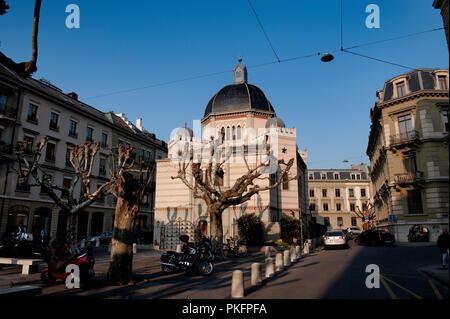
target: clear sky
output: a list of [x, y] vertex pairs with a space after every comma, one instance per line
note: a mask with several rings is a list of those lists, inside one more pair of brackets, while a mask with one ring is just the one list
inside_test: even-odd
[[[335, 60], [329, 63], [321, 63], [319, 56], [278, 63], [252, 12], [248, 0], [198, 1], [169, 1], [43, 0], [39, 33], [38, 72], [34, 73], [35, 78], [46, 78], [66, 92], [77, 92], [81, 100], [103, 111], [124, 112], [130, 121], [142, 116], [144, 128], [166, 141], [173, 128], [201, 119], [207, 102], [219, 89], [233, 81], [232, 71], [240, 55], [248, 69], [249, 82], [258, 86], [264, 91], [278, 114], [288, 127], [297, 127], [297, 143], [300, 149], [308, 149], [308, 168], [348, 168], [350, 163], [369, 162], [365, 152], [367, 145], [370, 123], [369, 113], [376, 100], [376, 90], [382, 89], [385, 80], [410, 71], [403, 68], [340, 52], [334, 52]], [[278, 56], [282, 59], [338, 50], [340, 46], [340, 0], [305, 1], [283, 0], [278, 1], [252, 0], [253, 5]], [[343, 0], [343, 39], [344, 47], [391, 38], [442, 27], [440, 12], [432, 7], [433, 0]], [[358, 53], [414, 68], [448, 68], [448, 53], [444, 31], [440, 30], [392, 41], [384, 42], [354, 49]], [[7, 14], [0, 17], [0, 50], [17, 62], [28, 60], [31, 55], [31, 37], [34, 0], [9, 1], [11, 8]], [[71, 3], [77, 4], [81, 10], [80, 29], [67, 29], [65, 23], [67, 15], [64, 8]], [[377, 4], [380, 9], [380, 29], [367, 29], [365, 7], [370, 4]], [[157, 86], [153, 85], [229, 70], [217, 75]], [[143, 87], [148, 88], [117, 94], [110, 93]], [[269, 62], [275, 63], [256, 67]]]

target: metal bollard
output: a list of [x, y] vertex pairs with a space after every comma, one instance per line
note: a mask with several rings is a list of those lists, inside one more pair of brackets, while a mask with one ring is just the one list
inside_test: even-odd
[[262, 284], [261, 274], [260, 269], [260, 263], [253, 263], [251, 267], [251, 285], [254, 286], [258, 286]]
[[283, 260], [283, 255], [281, 253], [277, 253], [276, 255], [275, 264], [275, 268], [276, 272], [278, 272], [283, 271], [284, 267]]
[[265, 277], [268, 278], [273, 277], [275, 273], [274, 263], [273, 258], [269, 257], [265, 259]]
[[267, 246], [265, 248], [265, 257], [267, 257], [265, 258], [270, 257], [271, 253], [270, 252], [270, 248], [271, 247]]
[[181, 245], [179, 244], [177, 244], [176, 248], [176, 252], [179, 253], [181, 253]]
[[95, 247], [100, 247], [100, 239], [98, 238], [96, 238], [95, 243]]
[[301, 251], [300, 246], [297, 245], [295, 248], [296, 254], [298, 260], [301, 259]]
[[136, 243], [133, 243], [133, 254], [136, 254], [137, 252], [137, 247]]
[[283, 263], [285, 267], [286, 267], [290, 266], [291, 262], [290, 257], [290, 250], [284, 250], [283, 255]]
[[296, 251], [294, 247], [290, 248], [290, 251], [291, 263], [294, 263], [297, 259]]
[[234, 270], [232, 276], [232, 277], [231, 298], [243, 298], [244, 296], [244, 279], [243, 272], [240, 270]]

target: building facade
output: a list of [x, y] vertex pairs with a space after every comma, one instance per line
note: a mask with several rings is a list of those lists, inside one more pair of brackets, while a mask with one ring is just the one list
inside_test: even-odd
[[420, 69], [396, 77], [386, 81], [383, 90], [377, 91], [378, 100], [370, 111], [371, 123], [368, 146], [366, 152], [370, 159], [370, 177], [373, 189], [373, 200], [377, 215], [378, 226], [387, 228], [395, 235], [398, 241], [407, 241], [409, 230], [415, 225], [419, 225], [429, 230], [429, 240], [435, 242], [443, 226], [448, 227], [449, 197], [448, 117], [449, 95], [448, 69]]
[[331, 229], [345, 229], [352, 226], [362, 227], [363, 222], [362, 218], [357, 215], [357, 211], [363, 212], [368, 209], [370, 201], [370, 183], [367, 170], [363, 167], [355, 168], [349, 169], [312, 169], [308, 171], [309, 207], [313, 220], [328, 226]]
[[[294, 160], [294, 164], [289, 173], [292, 177], [296, 175], [300, 176], [298, 181], [292, 180], [271, 191], [265, 191], [255, 195], [248, 201], [241, 205], [228, 208], [224, 211], [222, 220], [224, 238], [230, 238], [238, 235], [237, 221], [243, 214], [254, 213], [260, 217], [265, 225], [266, 239], [279, 239], [279, 221], [283, 213], [293, 215], [297, 218], [303, 214], [307, 214], [308, 197], [307, 199], [306, 163], [307, 151], [299, 151], [296, 142], [296, 128], [286, 128], [284, 122], [276, 116], [274, 109], [262, 90], [247, 82], [247, 70], [240, 62], [234, 70], [234, 83], [226, 86], [217, 92], [207, 104], [201, 123], [201, 132], [195, 136], [193, 131], [187, 128], [181, 128], [169, 139], [169, 159], [157, 160], [157, 169], [155, 215], [155, 240], [165, 249], [173, 246], [174, 242], [169, 242], [170, 229], [168, 225], [179, 221], [193, 226], [201, 219], [210, 222], [208, 210], [203, 200], [195, 199], [191, 190], [178, 179], [170, 178], [177, 175], [178, 165], [173, 159], [176, 157], [178, 141], [184, 139], [188, 141], [197, 140], [205, 145], [213, 138], [223, 135], [226, 142], [233, 146], [233, 154], [237, 153], [236, 149], [241, 145], [250, 167], [254, 167], [260, 154], [248, 152], [253, 139], [267, 138], [270, 130], [276, 137], [276, 141], [270, 141], [278, 155], [278, 159]], [[217, 182], [223, 191], [233, 186], [236, 180], [248, 172], [245, 162], [232, 160], [225, 163]], [[267, 175], [264, 179], [258, 180], [258, 185], [266, 185], [276, 177]], [[250, 137], [250, 131], [256, 135]]]
[[[38, 233], [44, 229], [51, 237], [55, 239], [58, 225], [59, 209], [41, 187], [27, 185], [19, 180], [17, 174], [18, 165], [14, 149], [19, 141], [26, 142], [29, 161], [33, 145], [40, 141], [42, 137], [47, 136], [48, 140], [40, 161], [42, 173], [50, 177], [55, 185], [68, 189], [74, 178], [74, 171], [69, 160], [70, 150], [76, 145], [82, 145], [86, 142], [101, 141], [101, 149], [94, 163], [91, 183], [92, 191], [110, 178], [110, 157], [108, 149], [117, 145], [120, 137], [135, 148], [137, 152], [153, 159], [167, 155], [167, 145], [142, 128], [142, 120], [138, 121], [140, 128], [130, 126], [127, 120], [110, 112], [106, 114], [78, 100], [77, 93], [65, 94], [58, 88], [47, 81], [21, 77], [0, 64], [0, 235], [12, 226], [23, 225], [28, 231]], [[76, 227], [79, 240], [87, 236], [112, 230], [115, 207], [113, 195], [106, 195], [78, 214]], [[154, 184], [139, 214], [142, 227], [152, 229], [154, 197]], [[81, 184], [75, 188], [75, 198], [81, 192]], [[67, 195], [62, 191], [56, 193], [64, 199]]]

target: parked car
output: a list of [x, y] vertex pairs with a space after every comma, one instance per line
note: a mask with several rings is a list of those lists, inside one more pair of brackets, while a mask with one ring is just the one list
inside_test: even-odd
[[354, 226], [350, 227], [347, 228], [347, 233], [353, 235], [357, 235], [361, 234], [362, 230], [358, 227]]
[[108, 231], [105, 231], [98, 235], [94, 236], [90, 236], [86, 237], [86, 244], [96, 245], [96, 241], [97, 237], [100, 241], [100, 244], [103, 245], [108, 244], [111, 242], [112, 236], [112, 232]]
[[342, 230], [330, 230], [325, 233], [323, 237], [324, 241], [324, 244], [326, 248], [333, 246], [347, 246], [347, 241], [346, 236]]
[[393, 245], [395, 242], [395, 236], [385, 230], [370, 229], [364, 231], [355, 238], [355, 243], [359, 245], [361, 244], [384, 245]]

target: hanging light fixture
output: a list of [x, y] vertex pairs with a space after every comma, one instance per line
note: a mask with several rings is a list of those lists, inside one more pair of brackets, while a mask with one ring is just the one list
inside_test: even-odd
[[334, 56], [333, 55], [329, 53], [326, 53], [322, 55], [321, 60], [323, 62], [329, 62], [333, 60], [334, 58]]

